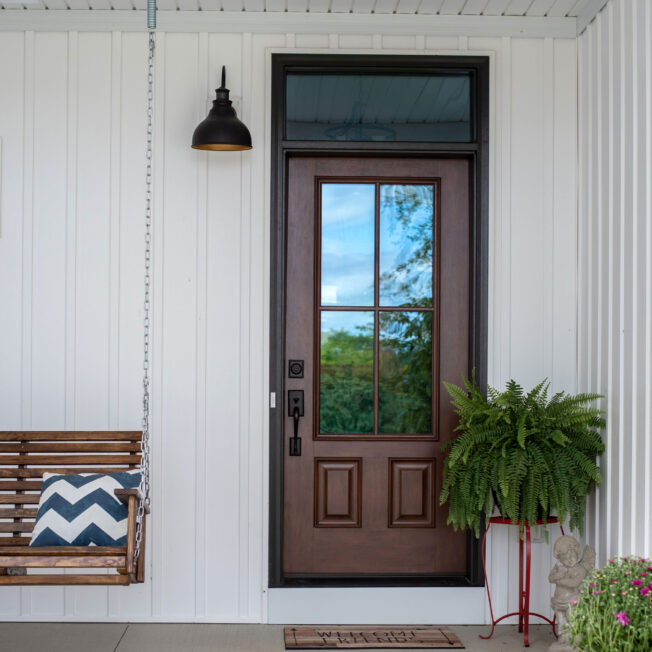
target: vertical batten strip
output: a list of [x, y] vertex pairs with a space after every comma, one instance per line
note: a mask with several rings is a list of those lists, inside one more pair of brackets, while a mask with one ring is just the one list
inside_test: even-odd
[[[109, 235], [109, 297], [108, 388], [109, 394], [107, 404], [108, 411], [107, 418], [108, 425], [111, 430], [118, 429], [120, 421], [120, 349], [120, 245], [121, 205], [121, 162], [122, 158], [121, 139], [122, 73], [122, 32], [113, 31], [111, 37], [110, 128]], [[114, 589], [107, 587], [107, 617], [119, 617], [120, 593]]]
[[[32, 426], [32, 332], [33, 258], [34, 186], [34, 114], [35, 92], [35, 37], [33, 31], [26, 31], [24, 42], [23, 141], [23, 186], [22, 251], [21, 290], [22, 301], [21, 312], [21, 428], [28, 431]], [[31, 616], [31, 591], [24, 587], [20, 588], [21, 616]]]
[[[239, 375], [239, 435], [239, 491], [238, 495], [239, 513], [239, 578], [238, 617], [245, 617], [248, 611], [249, 595], [249, 555], [250, 551], [249, 496], [249, 469], [250, 413], [250, 384], [249, 373], [251, 365], [250, 353], [251, 343], [250, 303], [251, 289], [251, 173], [250, 158], [242, 153], [238, 153], [241, 175], [240, 280], [240, 306], [239, 317], [241, 326], [240, 331], [240, 369], [246, 372]], [[250, 97], [252, 33], [244, 33], [242, 41], [240, 78], [243, 98]], [[241, 118], [246, 125], [249, 118], [249, 108], [245, 102], [241, 108]]]
[[543, 264], [543, 291], [542, 296], [543, 306], [542, 313], [544, 317], [543, 332], [543, 366], [542, 373], [551, 383], [554, 389], [558, 380], [554, 378], [554, 292], [554, 215], [553, 211], [555, 194], [553, 170], [554, 162], [554, 110], [555, 104], [553, 39], [548, 37], [543, 40], [543, 97], [545, 104], [543, 112], [543, 246], [544, 253]]
[[[78, 45], [78, 32], [69, 32], [68, 37], [67, 88], [67, 124], [66, 179], [67, 183], [66, 194], [65, 311], [65, 366], [64, 370], [65, 400], [64, 428], [73, 430], [76, 426], [77, 309], [77, 219], [78, 171], [77, 157], [78, 153], [78, 76], [79, 68]], [[75, 589], [63, 588], [65, 616], [73, 616], [75, 612], [74, 596]]]
[[[207, 371], [207, 290], [208, 196], [208, 152], [197, 152], [197, 204], [196, 275], [197, 279], [196, 298], [197, 315], [196, 326], [196, 354], [195, 358], [196, 374], [196, 405], [195, 410], [196, 434], [195, 485], [195, 602], [196, 608], [195, 612], [198, 617], [206, 617], [207, 589], [206, 577], [207, 559], [207, 549], [206, 530], [208, 485], [207, 487], [206, 421]], [[198, 90], [196, 120], [197, 124], [204, 119], [206, 98], [209, 94], [208, 36], [207, 32], [200, 32], [198, 43]]]
[[646, 210], [646, 245], [645, 268], [646, 272], [645, 321], [645, 339], [646, 343], [645, 360], [645, 410], [645, 427], [642, 434], [645, 444], [645, 464], [648, 471], [645, 475], [644, 485], [645, 489], [644, 520], [645, 524], [644, 555], [652, 557], [652, 475], [649, 471], [652, 467], [652, 402], [649, 398], [652, 394], [652, 184], [650, 180], [652, 176], [652, 4], [645, 3], [645, 10], [640, 18], [644, 21], [645, 37], [645, 100], [646, 173], [642, 178], [647, 179], [645, 204]]
[[76, 263], [77, 231], [77, 126], [78, 102], [78, 32], [69, 32], [68, 37], [68, 77], [67, 100], [67, 177], [66, 236], [66, 288], [65, 292], [66, 310], [66, 329], [65, 384], [66, 405], [64, 427], [74, 429], [76, 409], [75, 403], [76, 383], [75, 375], [76, 365], [77, 280]]
[[618, 260], [618, 305], [616, 330], [618, 334], [617, 362], [618, 370], [617, 390], [618, 398], [618, 434], [620, 432], [618, 467], [617, 520], [618, 554], [625, 554], [625, 525], [627, 519], [625, 497], [625, 479], [624, 475], [626, 454], [623, 448], [622, 436], [625, 431], [625, 412], [626, 408], [624, 392], [625, 378], [625, 290], [625, 238], [626, 234], [624, 222], [627, 218], [625, 193], [626, 175], [626, 112], [623, 103], [627, 90], [626, 84], [625, 45], [625, 26], [624, 5], [622, 1], [618, 6], [618, 53], [619, 99], [617, 103], [619, 124], [618, 139], [618, 159], [619, 163], [617, 220], [619, 253]]
[[[604, 118], [602, 110], [603, 82], [603, 75], [597, 75], [596, 97], [592, 100], [591, 104], [584, 107], [585, 112], [589, 106], [597, 106], [596, 122], [597, 126], [596, 153], [597, 172], [596, 183], [598, 189], [596, 201], [595, 220], [597, 227], [597, 250], [592, 254], [600, 261], [604, 244], [604, 214], [603, 189], [604, 159], [603, 122]], [[603, 355], [604, 341], [603, 334], [604, 318], [603, 320], [605, 294], [603, 265], [598, 264], [598, 275], [596, 281], [598, 289], [597, 294], [597, 318], [595, 343], [596, 347], [590, 354], [596, 358], [596, 382], [590, 389], [599, 393], [604, 393], [603, 387], [604, 363]], [[591, 515], [593, 519], [595, 544], [598, 560], [604, 551], [599, 535], [601, 516], [602, 486], [597, 486], [595, 494], [595, 498], [592, 502], [593, 508]], [[596, 45], [595, 57], [589, 65], [598, 69], [597, 62], [602, 60], [603, 52], [602, 30], [600, 22], [595, 22], [591, 26], [591, 30], [595, 33]], [[584, 219], [591, 219], [588, 215]], [[599, 15], [598, 21], [603, 17]]]
[[636, 13], [635, 2], [628, 5], [628, 27], [632, 30], [624, 44], [632, 49], [628, 54], [629, 63], [628, 68], [630, 72], [628, 77], [631, 81], [631, 106], [632, 116], [629, 122], [631, 131], [627, 142], [630, 147], [631, 177], [630, 210], [626, 212], [631, 216], [631, 237], [627, 238], [631, 251], [628, 257], [630, 282], [625, 284], [630, 287], [631, 304], [627, 319], [631, 324], [631, 334], [629, 338], [631, 355], [624, 362], [630, 366], [629, 391], [624, 393], [629, 399], [631, 406], [628, 412], [631, 416], [631, 424], [627, 429], [631, 434], [631, 456], [629, 462], [629, 501], [625, 500], [630, 505], [629, 534], [630, 539], [627, 547], [628, 551], [636, 551], [638, 502], [639, 494], [637, 490], [638, 478], [637, 465], [638, 449], [638, 370], [639, 363], [637, 342], [639, 329], [638, 318], [638, 236], [638, 120], [639, 116], [638, 97], [638, 60], [636, 55], [638, 47], [635, 15]]
[[111, 429], [117, 428], [120, 421], [119, 388], [120, 376], [119, 371], [119, 347], [120, 343], [119, 332], [120, 302], [120, 240], [121, 210], [121, 171], [120, 166], [122, 157], [121, 142], [122, 69], [122, 32], [113, 32], [111, 40], [111, 101], [110, 146], [110, 186], [109, 289], [109, 377], [108, 424]]
[[614, 116], [614, 71], [613, 48], [614, 43], [613, 16], [613, 4], [609, 4], [607, 9], [609, 13], [608, 30], [608, 109], [608, 130], [609, 138], [607, 154], [608, 162], [608, 239], [610, 243], [608, 254], [608, 327], [607, 340], [608, 360], [607, 383], [607, 433], [605, 493], [606, 513], [606, 521], [600, 526], [605, 537], [605, 554], [612, 554], [615, 548], [614, 535], [614, 511], [611, 498], [614, 494], [614, 485], [617, 480], [617, 467], [614, 463], [612, 472], [613, 455], [617, 449], [614, 440], [614, 355], [613, 351], [614, 325], [614, 250], [612, 245], [614, 233], [614, 203], [615, 199], [614, 182], [614, 150], [615, 146], [614, 129], [615, 125]]

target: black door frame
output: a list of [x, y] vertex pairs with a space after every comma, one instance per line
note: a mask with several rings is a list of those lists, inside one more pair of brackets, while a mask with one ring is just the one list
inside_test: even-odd
[[[489, 57], [479, 56], [380, 55], [323, 55], [273, 54], [272, 58], [271, 219], [270, 273], [270, 391], [276, 395], [276, 408], [270, 409], [269, 542], [269, 587], [316, 586], [483, 586], [481, 547], [479, 540], [469, 533], [469, 572], [465, 575], [409, 577], [374, 577], [356, 578], [331, 576], [322, 578], [290, 579], [284, 577], [282, 569], [283, 537], [283, 490], [285, 379], [285, 281], [287, 161], [290, 156], [324, 156], [461, 157], [470, 160], [471, 175], [469, 180], [473, 214], [472, 227], [471, 296], [470, 363], [468, 373], [475, 367], [479, 385], [485, 388], [487, 377], [488, 251], [489, 113]], [[431, 143], [324, 141], [289, 141], [285, 139], [285, 84], [287, 72], [315, 72], [324, 71], [395, 72], [425, 71], [468, 72], [472, 75], [473, 142], [468, 143]]]

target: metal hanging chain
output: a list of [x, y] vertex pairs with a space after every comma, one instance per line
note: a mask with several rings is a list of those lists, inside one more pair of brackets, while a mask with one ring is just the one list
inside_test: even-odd
[[136, 519], [136, 536], [134, 556], [134, 560], [139, 560], [141, 549], [145, 511], [149, 509], [150, 499], [150, 365], [149, 359], [151, 322], [150, 317], [151, 304], [150, 295], [151, 282], [152, 210], [152, 152], [153, 130], [152, 122], [153, 112], [153, 74], [155, 47], [155, 34], [150, 27], [149, 35], [147, 88], [147, 138], [146, 161], [145, 224], [144, 291], [144, 329], [143, 386], [143, 406], [140, 471], [141, 475], [139, 488], [140, 498]]

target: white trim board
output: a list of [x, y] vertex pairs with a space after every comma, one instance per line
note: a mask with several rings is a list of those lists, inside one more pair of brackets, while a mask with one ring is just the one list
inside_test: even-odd
[[[281, 12], [157, 11], [157, 31], [170, 32], [252, 33], [283, 34], [290, 32], [354, 34], [411, 34], [437, 36], [490, 36], [575, 38], [577, 34], [577, 22], [575, 18], [559, 18], [504, 16], [472, 16], [371, 14], [353, 14]], [[27, 11], [0, 11], [0, 31], [146, 31], [146, 12], [127, 10], [77, 10], [61, 11], [31, 10]]]
[[443, 624], [485, 624], [485, 587], [394, 587], [332, 588], [321, 587], [317, 588], [280, 588], [268, 590], [268, 623], [273, 624]]

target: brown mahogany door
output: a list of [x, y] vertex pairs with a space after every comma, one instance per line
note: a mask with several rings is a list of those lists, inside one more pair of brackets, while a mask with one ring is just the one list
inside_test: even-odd
[[[299, 157], [289, 159], [288, 188], [285, 339], [287, 390], [303, 390], [304, 414], [298, 421], [301, 455], [290, 455], [294, 424], [285, 395], [283, 572], [286, 576], [463, 575], [467, 573], [467, 537], [446, 526], [446, 509], [437, 502], [442, 480], [442, 445], [452, 437], [456, 421], [442, 380], [459, 381], [469, 368], [471, 227], [468, 160], [442, 159]], [[291, 377], [290, 360], [304, 360], [303, 378]]]

